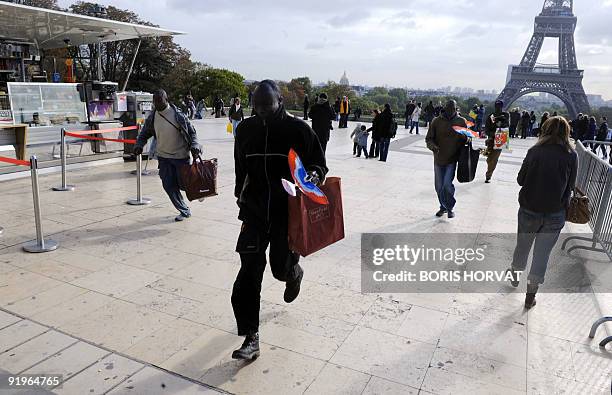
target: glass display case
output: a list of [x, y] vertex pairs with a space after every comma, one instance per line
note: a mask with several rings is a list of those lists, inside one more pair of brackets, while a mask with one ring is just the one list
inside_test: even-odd
[[81, 100], [76, 84], [64, 83], [19, 83], [11, 82], [7, 84], [14, 124], [25, 124], [32, 127], [43, 126], [59, 126], [87, 122], [86, 106]]

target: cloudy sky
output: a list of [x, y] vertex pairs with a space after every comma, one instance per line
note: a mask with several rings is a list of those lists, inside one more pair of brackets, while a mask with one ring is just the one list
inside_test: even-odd
[[[306, 1], [238, 0], [228, 1], [188, 0], [98, 0], [98, 2], [136, 11], [143, 18], [167, 28], [187, 32], [177, 41], [190, 50], [195, 59], [214, 66], [236, 70], [249, 79], [287, 79], [305, 75], [316, 81], [338, 80], [345, 69], [352, 84], [382, 85], [421, 88], [435, 88], [445, 86], [463, 86], [478, 89], [503, 89], [508, 65], [519, 63], [532, 34], [534, 17], [541, 11], [543, 0], [441, 0], [434, 2], [427, 0], [314, 0]], [[600, 94], [612, 100], [612, 34], [610, 28], [612, 0], [575, 0], [575, 12], [579, 18], [576, 40], [579, 66], [585, 69], [585, 86], [587, 93]], [[545, 43], [539, 62], [557, 64], [557, 48], [554, 40]], [[72, 1], [60, 0], [61, 6], [67, 6]]]

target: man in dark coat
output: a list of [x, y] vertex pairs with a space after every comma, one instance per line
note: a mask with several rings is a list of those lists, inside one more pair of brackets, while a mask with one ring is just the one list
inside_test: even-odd
[[246, 119], [237, 127], [234, 149], [236, 181], [234, 193], [240, 210], [239, 215], [242, 225], [236, 249], [240, 255], [241, 267], [234, 284], [231, 300], [238, 328], [238, 335], [246, 338], [240, 349], [233, 352], [232, 358], [251, 360], [259, 357], [259, 319], [261, 286], [266, 265], [266, 251], [269, 246], [269, 261], [274, 277], [285, 283], [284, 301], [289, 304], [297, 298], [304, 272], [298, 263], [300, 257], [290, 250], [288, 244], [288, 197], [282, 183], [283, 179], [292, 180], [288, 159], [289, 149], [294, 149], [300, 157], [307, 172], [315, 183], [324, 180], [327, 170], [325, 158], [316, 134], [304, 121], [287, 115], [279, 88], [275, 82], [266, 79], [260, 83], [254, 93], [252, 102], [257, 115]]
[[458, 127], [467, 128], [466, 120], [457, 113], [457, 103], [453, 100], [449, 100], [440, 116], [434, 119], [431, 124], [426, 139], [427, 148], [432, 151], [434, 155], [435, 189], [439, 200], [440, 208], [436, 215], [437, 217], [441, 217], [447, 214], [449, 218], [455, 218], [454, 209], [456, 203], [454, 181], [461, 148], [465, 144], [467, 137], [456, 132], [452, 127]]
[[524, 111], [521, 118], [521, 139], [527, 139], [529, 130], [530, 122], [531, 117], [527, 111]]
[[329, 103], [327, 95], [325, 93], [321, 93], [316, 104], [313, 105], [308, 115], [312, 120], [312, 127], [318, 138], [324, 153], [326, 152], [326, 147], [330, 137], [330, 132], [332, 129], [332, 121], [335, 119], [336, 115], [333, 109]]
[[304, 98], [303, 107], [304, 120], [306, 121], [310, 118], [308, 118], [308, 114], [310, 106], [310, 103], [308, 95], [306, 94]]
[[385, 162], [386, 163], [390, 145], [390, 140], [395, 137], [397, 125], [395, 121], [394, 115], [391, 110], [390, 104], [385, 104], [384, 109], [378, 117], [376, 124], [377, 132], [380, 142], [380, 161]]

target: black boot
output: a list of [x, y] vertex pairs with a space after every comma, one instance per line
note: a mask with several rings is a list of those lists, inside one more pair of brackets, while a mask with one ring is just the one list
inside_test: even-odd
[[240, 349], [236, 350], [232, 353], [232, 358], [242, 360], [254, 360], [258, 358], [260, 354], [259, 341], [259, 334], [255, 333], [254, 335], [247, 335]]
[[510, 281], [512, 287], [517, 288], [519, 285], [519, 276], [517, 272], [513, 268], [509, 268], [506, 273], [510, 273], [512, 277], [512, 278]]
[[440, 218], [441, 217], [443, 217], [446, 213], [447, 215], [447, 210], [443, 209], [440, 209], [435, 215]]
[[536, 284], [528, 284], [527, 289], [527, 291], [525, 301], [525, 307], [526, 309], [530, 309], [536, 305], [536, 301], [535, 297], [538, 290], [538, 285]]
[[302, 268], [296, 264], [295, 268], [297, 275], [294, 280], [288, 281], [286, 283], [286, 288], [284, 294], [284, 301], [287, 303], [292, 303], [296, 299], [299, 294], [304, 273]]

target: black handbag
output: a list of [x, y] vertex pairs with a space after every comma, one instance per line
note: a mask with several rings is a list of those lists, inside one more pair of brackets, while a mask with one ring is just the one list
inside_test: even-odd
[[457, 180], [461, 183], [468, 183], [474, 181], [480, 156], [480, 150], [474, 149], [473, 148], [471, 139], [469, 139], [467, 143], [463, 145], [461, 149], [458, 163], [457, 174]]

